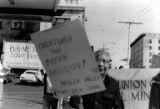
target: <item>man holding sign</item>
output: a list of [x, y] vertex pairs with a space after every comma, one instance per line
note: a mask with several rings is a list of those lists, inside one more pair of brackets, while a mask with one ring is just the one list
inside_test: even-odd
[[56, 93], [58, 98], [63, 98], [74, 95], [83, 95], [100, 91], [105, 90], [105, 85], [104, 87], [103, 81], [100, 75], [94, 55], [94, 54], [89, 44], [85, 30], [83, 24], [79, 20], [75, 20], [70, 22], [63, 25], [58, 25], [57, 27], [44, 31], [32, 34], [31, 37], [34, 43], [39, 56], [42, 63], [45, 69], [53, 87], [53, 89]]
[[[108, 75], [107, 74], [107, 70], [111, 68], [112, 60], [110, 59], [110, 55], [105, 49], [101, 49], [97, 51], [96, 50], [95, 55], [96, 59], [98, 63], [98, 65], [101, 75], [104, 80], [103, 81], [106, 88], [106, 90], [104, 91], [99, 92], [82, 96], [83, 103], [84, 109], [124, 109], [124, 107], [120, 93], [118, 83], [117, 81]], [[74, 108], [78, 108], [77, 103], [77, 96], [72, 96], [70, 100], [70, 105]]]

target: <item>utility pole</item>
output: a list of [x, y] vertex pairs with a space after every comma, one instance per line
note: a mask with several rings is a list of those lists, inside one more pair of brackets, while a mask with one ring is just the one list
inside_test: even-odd
[[125, 21], [120, 21], [117, 23], [121, 23], [128, 24], [129, 25], [128, 32], [128, 49], [127, 53], [128, 63], [129, 65], [129, 59], [130, 59], [129, 55], [130, 45], [129, 46], [130, 42], [130, 33], [131, 25], [134, 24], [143, 24], [141, 22], [137, 22]]

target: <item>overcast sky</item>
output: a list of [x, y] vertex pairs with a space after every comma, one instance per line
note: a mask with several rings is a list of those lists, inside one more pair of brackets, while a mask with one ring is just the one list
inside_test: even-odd
[[[160, 33], [160, 1], [158, 0], [90, 0], [86, 1], [85, 5], [86, 7], [86, 13], [87, 21], [85, 24], [86, 29], [90, 43], [90, 44], [94, 46], [95, 50], [104, 46], [106, 47], [108, 46], [112, 48], [115, 53], [119, 55], [120, 58], [124, 58], [127, 57], [128, 35], [128, 24], [117, 23], [120, 21], [129, 21], [140, 22], [144, 24], [139, 25], [135, 25], [135, 24], [131, 25], [131, 29], [130, 42], [132, 42], [136, 38], [142, 33]], [[116, 44], [112, 43], [115, 42]]]

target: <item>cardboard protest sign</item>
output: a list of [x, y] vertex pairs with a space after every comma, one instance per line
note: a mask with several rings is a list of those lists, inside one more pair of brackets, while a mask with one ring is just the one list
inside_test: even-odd
[[160, 56], [158, 55], [153, 55], [152, 57], [152, 61], [151, 68], [160, 68]]
[[95, 92], [100, 91], [105, 89], [103, 84], [102, 79], [98, 70], [97, 64], [95, 59], [94, 54], [90, 46], [82, 23], [78, 20], [74, 20], [69, 23], [60, 26], [56, 28], [53, 28], [49, 30], [32, 34], [31, 37], [34, 43], [40, 58], [45, 69], [51, 81], [53, 86], [53, 90], [57, 92], [58, 97], [64, 97], [74, 95], [81, 95]]
[[153, 77], [159, 73], [160, 69], [123, 69], [119, 70], [113, 69], [114, 70], [110, 70], [109, 75], [118, 80], [119, 82], [119, 86], [122, 97], [125, 107], [125, 109], [148, 109], [149, 107], [149, 101], [151, 85], [151, 81], [152, 77]]

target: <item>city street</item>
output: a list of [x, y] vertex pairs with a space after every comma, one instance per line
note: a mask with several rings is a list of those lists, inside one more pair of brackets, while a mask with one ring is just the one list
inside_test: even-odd
[[3, 97], [3, 109], [41, 109], [42, 107], [42, 102], [43, 90], [43, 86], [36, 85], [22, 84], [21, 84], [17, 81], [13, 83], [4, 84], [4, 88], [3, 92], [4, 90]]

